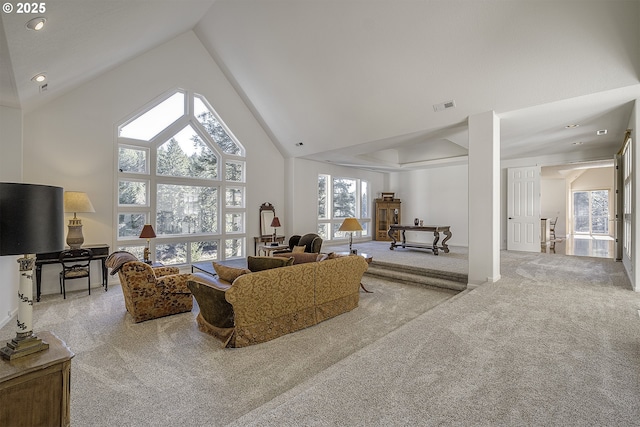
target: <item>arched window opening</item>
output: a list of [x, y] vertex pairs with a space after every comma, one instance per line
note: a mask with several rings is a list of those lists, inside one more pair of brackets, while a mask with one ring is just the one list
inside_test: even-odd
[[116, 239], [119, 250], [127, 250], [142, 258], [146, 240], [138, 238], [144, 224], [152, 224], [157, 237], [149, 242], [153, 260], [167, 265], [188, 264], [200, 261], [221, 260], [245, 256], [246, 244], [245, 173], [246, 169], [245, 150], [214, 110], [204, 96], [185, 91], [176, 91], [152, 103], [126, 120], [118, 126], [117, 155], [118, 178]]

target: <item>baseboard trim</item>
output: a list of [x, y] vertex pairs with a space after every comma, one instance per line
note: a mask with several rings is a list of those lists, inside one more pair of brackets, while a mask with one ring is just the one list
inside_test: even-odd
[[481, 283], [467, 283], [467, 288], [468, 290], [472, 290], [477, 288], [486, 284], [491, 284], [496, 282], [500, 280], [501, 279], [501, 275], [500, 274], [494, 277], [487, 277], [486, 281], [485, 281]]
[[17, 314], [18, 309], [16, 307], [15, 309], [7, 313], [7, 317], [6, 315], [1, 321], [0, 319], [0, 328], [1, 328], [8, 324]]

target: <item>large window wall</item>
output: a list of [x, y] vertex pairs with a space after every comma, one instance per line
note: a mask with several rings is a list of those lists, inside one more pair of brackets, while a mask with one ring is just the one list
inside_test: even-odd
[[358, 219], [363, 229], [362, 231], [354, 233], [354, 237], [366, 237], [371, 235], [371, 211], [370, 187], [368, 181], [346, 177], [337, 177], [321, 173], [318, 177], [318, 234], [327, 241], [348, 239], [348, 234], [339, 230], [340, 226], [345, 218], [353, 217]]
[[245, 179], [246, 171], [245, 150], [218, 116], [207, 100], [201, 95], [182, 90], [177, 90], [160, 98], [133, 115], [118, 127], [117, 173], [118, 182], [116, 226], [118, 247], [136, 254], [141, 258], [146, 241], [138, 238], [144, 223], [150, 223], [158, 236], [149, 242], [153, 259], [166, 265], [244, 257], [246, 252], [245, 207]]

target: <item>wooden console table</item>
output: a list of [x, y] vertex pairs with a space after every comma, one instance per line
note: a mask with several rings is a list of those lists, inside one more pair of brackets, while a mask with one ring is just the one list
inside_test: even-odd
[[[428, 249], [433, 251], [434, 255], [438, 255], [438, 250], [442, 249], [445, 253], [449, 253], [449, 249], [446, 243], [452, 236], [450, 230], [450, 226], [423, 226], [401, 225], [396, 224], [394, 225], [390, 225], [387, 234], [392, 239], [390, 250], [394, 250], [395, 247], [400, 247], [404, 248], [408, 247]], [[433, 232], [434, 238], [432, 245], [412, 243], [408, 245], [406, 242], [405, 231], [429, 232]], [[396, 243], [395, 231], [402, 231], [402, 243]], [[440, 237], [440, 231], [446, 236], [439, 247], [438, 244]]]
[[[50, 264], [59, 263], [59, 256], [61, 251], [55, 251], [53, 252], [36, 254], [35, 266], [36, 268], [36, 301], [40, 302], [41, 290], [42, 266], [45, 264]], [[90, 249], [93, 254], [92, 260], [101, 260], [102, 284], [106, 292], [108, 287], [106, 260], [109, 255], [109, 246], [105, 244], [97, 244], [95, 245], [83, 245], [82, 248]]]
[[49, 332], [38, 332], [36, 336], [49, 344], [49, 349], [9, 361], [0, 359], [0, 426], [70, 426], [70, 379], [71, 359], [75, 356], [66, 345], [55, 335]]

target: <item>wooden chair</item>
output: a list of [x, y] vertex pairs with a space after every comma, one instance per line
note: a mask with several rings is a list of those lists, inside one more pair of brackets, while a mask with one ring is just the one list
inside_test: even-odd
[[66, 281], [81, 278], [87, 278], [89, 294], [91, 293], [90, 282], [90, 265], [93, 255], [90, 249], [79, 248], [62, 251], [59, 256], [59, 261], [62, 266], [62, 270], [59, 275], [60, 287], [63, 294], [63, 298], [66, 299]]
[[549, 221], [550, 227], [549, 226], [550, 232], [550, 240], [552, 241], [556, 239], [555, 228], [557, 223], [558, 217], [553, 218], [555, 219]]

